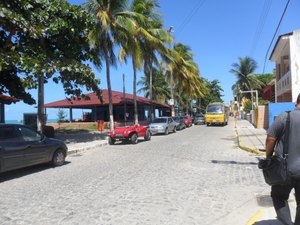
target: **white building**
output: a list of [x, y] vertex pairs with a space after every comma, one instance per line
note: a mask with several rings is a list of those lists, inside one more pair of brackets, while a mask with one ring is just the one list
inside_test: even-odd
[[276, 78], [275, 97], [277, 102], [295, 102], [300, 91], [300, 45], [300, 30], [296, 30], [286, 34], [280, 35], [275, 45], [270, 57], [270, 60], [276, 63]]

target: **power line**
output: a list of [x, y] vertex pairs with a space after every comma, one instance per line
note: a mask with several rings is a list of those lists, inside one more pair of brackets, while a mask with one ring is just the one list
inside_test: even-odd
[[290, 0], [288, 0], [285, 7], [280, 19], [279, 23], [278, 24], [272, 39], [268, 48], [267, 53], [266, 53], [264, 62], [263, 73], [262, 73], [263, 75], [265, 71], [265, 67], [268, 54], [272, 44], [274, 40], [280, 26], [282, 21], [287, 9], [290, 2]]
[[254, 53], [256, 49], [258, 43], [260, 39], [261, 35], [262, 32], [266, 21], [266, 19], [268, 15], [272, 4], [272, 0], [265, 0], [264, 3], [263, 7], [258, 23], [257, 29], [256, 29], [252, 44], [249, 55], [252, 56]]
[[191, 11], [185, 18], [178, 28], [177, 36], [181, 33], [186, 25], [190, 22], [193, 17], [198, 11], [204, 3], [205, 1], [206, 0], [199, 1], [197, 0], [197, 2]]

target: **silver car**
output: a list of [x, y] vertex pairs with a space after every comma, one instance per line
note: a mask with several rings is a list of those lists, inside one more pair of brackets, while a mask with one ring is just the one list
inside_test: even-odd
[[160, 133], [165, 133], [163, 134], [168, 135], [170, 131], [175, 133], [176, 132], [177, 124], [172, 118], [173, 117], [158, 117], [160, 118], [156, 118], [149, 124], [150, 130], [152, 135]]

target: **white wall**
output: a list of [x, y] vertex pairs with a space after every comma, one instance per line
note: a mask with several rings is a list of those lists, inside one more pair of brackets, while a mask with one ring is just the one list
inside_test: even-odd
[[297, 31], [293, 31], [293, 35], [290, 36], [290, 48], [291, 70], [292, 90], [292, 101], [295, 102], [299, 93], [300, 93], [300, 30], [295, 30]]

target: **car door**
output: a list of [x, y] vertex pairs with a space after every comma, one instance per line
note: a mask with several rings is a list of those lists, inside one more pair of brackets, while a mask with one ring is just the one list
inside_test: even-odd
[[24, 150], [24, 159], [25, 163], [27, 166], [41, 163], [49, 161], [51, 152], [53, 146], [49, 145], [48, 146], [45, 140], [41, 134], [27, 127], [19, 127], [19, 130], [22, 135], [23, 139], [24, 146], [27, 146]]
[[174, 122], [173, 118], [170, 117], [169, 119], [170, 129], [171, 130], [173, 131], [175, 128], [175, 120]]
[[16, 127], [12, 126], [1, 126], [0, 129], [0, 170], [1, 172], [15, 169], [20, 168], [24, 166], [24, 149], [25, 147], [22, 142], [20, 135], [17, 131]]

